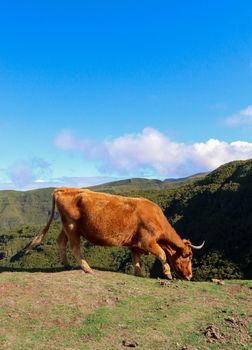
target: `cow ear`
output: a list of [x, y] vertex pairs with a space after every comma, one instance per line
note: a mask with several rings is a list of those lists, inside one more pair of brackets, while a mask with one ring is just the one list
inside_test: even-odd
[[192, 256], [192, 250], [189, 244], [190, 243], [186, 243], [184, 249], [183, 247], [181, 253], [183, 258], [188, 258], [186, 257]]
[[188, 246], [190, 246], [191, 242], [189, 239], [183, 239], [183, 243]]

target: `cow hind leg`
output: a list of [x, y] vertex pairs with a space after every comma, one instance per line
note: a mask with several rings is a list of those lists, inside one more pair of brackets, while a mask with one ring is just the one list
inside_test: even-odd
[[167, 261], [166, 255], [165, 252], [156, 241], [152, 241], [146, 246], [146, 250], [147, 250], [154, 255], [160, 260], [162, 264], [163, 272], [166, 278], [171, 279], [172, 279], [172, 277], [170, 267]]
[[80, 249], [80, 236], [77, 231], [73, 229], [73, 225], [69, 225], [69, 229], [66, 231], [70, 245], [70, 247], [72, 251], [75, 258], [82, 269], [85, 273], [93, 273], [93, 271], [87, 262], [82, 255]]
[[85, 273], [93, 273], [93, 271], [86, 260], [84, 258], [81, 254], [80, 249], [80, 245], [75, 242], [70, 242], [70, 246], [73, 252], [73, 254], [75, 258], [80, 265], [82, 269]]
[[143, 276], [140, 263], [141, 253], [139, 250], [132, 248], [131, 250], [132, 254], [132, 258], [134, 269], [134, 275], [136, 276], [143, 277]]
[[68, 241], [68, 238], [65, 233], [63, 229], [62, 230], [59, 235], [56, 241], [58, 247], [61, 260], [61, 261], [65, 268], [69, 268], [69, 263], [67, 258], [66, 249]]

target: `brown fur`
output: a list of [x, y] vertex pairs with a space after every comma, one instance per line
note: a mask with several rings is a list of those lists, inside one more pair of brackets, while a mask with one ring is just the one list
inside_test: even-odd
[[85, 259], [81, 256], [80, 249], [80, 240], [81, 236], [96, 245], [109, 246], [122, 246], [129, 247], [132, 252], [132, 256], [136, 275], [141, 275], [140, 260], [140, 255], [151, 253], [158, 257], [162, 264], [164, 273], [167, 278], [172, 278], [167, 258], [177, 274], [181, 277], [189, 280], [192, 276], [191, 265], [192, 251], [189, 240], [182, 240], [168, 221], [164, 215], [160, 207], [154, 203], [144, 198], [132, 198], [121, 196], [95, 192], [86, 189], [72, 188], [59, 188], [53, 192], [53, 207], [51, 216], [47, 225], [32, 242], [29, 247], [30, 250], [40, 244], [49, 228], [51, 222], [54, 215], [55, 202], [61, 217], [62, 225], [62, 230], [58, 237], [57, 242], [63, 264], [67, 267], [68, 263], [66, 252], [66, 248], [68, 241], [76, 259], [86, 273], [92, 271]]

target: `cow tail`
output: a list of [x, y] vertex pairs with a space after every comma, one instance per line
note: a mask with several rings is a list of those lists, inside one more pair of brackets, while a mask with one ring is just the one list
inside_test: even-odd
[[28, 251], [34, 249], [41, 244], [45, 236], [48, 231], [52, 221], [54, 217], [55, 209], [55, 193], [53, 193], [52, 200], [52, 207], [51, 214], [47, 223], [45, 227], [41, 229], [39, 233], [35, 237], [24, 249], [26, 251]]

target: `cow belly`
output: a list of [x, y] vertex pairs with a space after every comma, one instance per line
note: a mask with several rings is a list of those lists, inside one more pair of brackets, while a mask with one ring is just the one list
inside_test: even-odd
[[106, 225], [105, 223], [101, 221], [99, 226], [99, 224], [95, 224], [90, 222], [80, 223], [79, 229], [83, 237], [92, 243], [96, 245], [107, 246], [126, 246], [131, 245], [132, 240], [134, 235], [134, 227], [127, 225], [123, 227], [120, 225], [114, 225], [110, 224]]
[[123, 244], [120, 244], [118, 240], [113, 238], [106, 238], [92, 234], [89, 234], [83, 233], [82, 236], [91, 243], [95, 245], [111, 247], [116, 246], [120, 246]]

